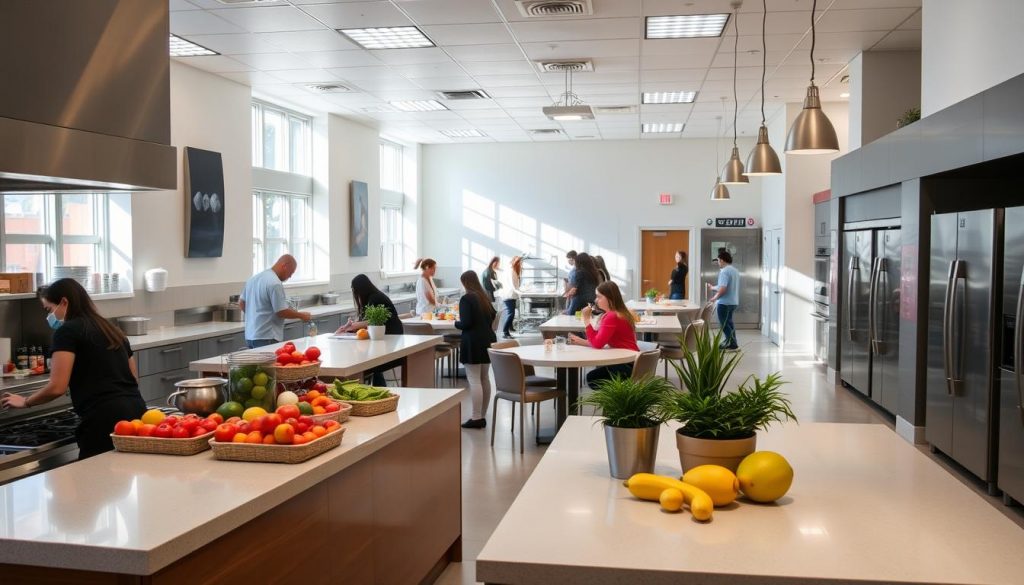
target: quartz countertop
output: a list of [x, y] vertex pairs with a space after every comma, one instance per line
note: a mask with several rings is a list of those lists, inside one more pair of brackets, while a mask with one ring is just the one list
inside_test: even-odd
[[404, 388], [393, 390], [401, 396], [397, 411], [369, 418], [354, 417], [348, 422], [341, 446], [303, 463], [294, 465], [218, 461], [210, 451], [188, 457], [111, 452], [0, 486], [0, 563], [7, 563], [144, 575], [153, 573], [372, 454], [460, 403], [464, 389]]
[[[511, 585], [556, 583], [598, 585], [614, 583], [734, 585], [838, 583], [1020, 584], [1024, 573], [1024, 530], [938, 464], [883, 425], [824, 423], [786, 424], [758, 434], [758, 450], [773, 450], [786, 456], [796, 472], [792, 489], [778, 504], [760, 505], [741, 500], [726, 508], [716, 509], [710, 523], [695, 522], [687, 511], [675, 514], [661, 512], [657, 503], [634, 499], [620, 481], [610, 477], [602, 427], [589, 417], [569, 417], [477, 558], [476, 577], [481, 581]], [[674, 431], [677, 425], [661, 428], [656, 473], [679, 477], [679, 464]]]

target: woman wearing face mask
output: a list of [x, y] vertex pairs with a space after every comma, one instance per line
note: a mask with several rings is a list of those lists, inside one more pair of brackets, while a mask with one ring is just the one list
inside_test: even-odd
[[47, 315], [47, 321], [54, 330], [51, 343], [52, 353], [50, 380], [45, 386], [28, 397], [6, 393], [0, 400], [5, 408], [22, 408], [46, 403], [69, 391], [73, 406], [81, 421], [76, 431], [80, 460], [114, 449], [109, 435], [118, 421], [140, 418], [147, 408], [139, 390], [136, 363], [128, 340], [122, 332], [101, 316], [85, 290], [77, 281], [65, 278], [39, 290], [38, 295]]

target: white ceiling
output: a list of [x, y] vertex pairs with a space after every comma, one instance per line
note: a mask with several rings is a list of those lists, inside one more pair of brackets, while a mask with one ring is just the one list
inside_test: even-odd
[[[256, 95], [281, 100], [315, 112], [330, 112], [364, 121], [397, 138], [424, 143], [706, 137], [720, 134], [718, 116], [724, 116], [721, 133], [732, 134], [733, 20], [720, 38], [644, 40], [644, 16], [720, 13], [731, 12], [729, 0], [593, 0], [593, 16], [540, 19], [522, 17], [512, 0], [391, 0], [387, 1], [265, 0], [255, 4], [225, 4], [215, 0], [170, 0], [170, 32], [221, 53], [217, 56], [176, 58], [182, 62], [252, 86]], [[921, 0], [819, 0], [817, 13], [816, 78], [824, 100], [838, 100], [848, 88], [839, 82], [848, 62], [864, 50], [920, 49]], [[788, 102], [802, 101], [810, 75], [810, 0], [768, 0], [766, 114], [770, 120]], [[760, 121], [761, 31], [762, 1], [746, 0], [739, 10], [738, 127], [741, 135], [755, 135]], [[574, 74], [575, 92], [591, 106], [633, 106], [627, 113], [597, 113], [595, 121], [550, 122], [540, 111], [563, 92], [564, 75], [538, 72], [532, 60], [591, 58], [595, 71]], [[438, 47], [421, 49], [364, 50], [333, 29], [417, 25]], [[436, 90], [484, 89], [493, 100], [442, 101], [452, 111], [413, 113], [394, 111], [388, 100], [439, 99]], [[642, 91], [699, 91], [695, 104], [641, 105]], [[642, 122], [685, 122], [682, 134], [641, 134]], [[484, 138], [447, 138], [440, 130], [472, 128], [485, 132]], [[341, 84], [352, 91], [319, 95], [302, 84]], [[533, 136], [528, 130], [558, 127], [564, 134]]]

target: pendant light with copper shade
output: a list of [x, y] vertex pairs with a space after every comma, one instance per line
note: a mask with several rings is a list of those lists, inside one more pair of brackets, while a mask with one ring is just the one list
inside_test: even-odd
[[733, 2], [734, 48], [733, 93], [734, 106], [733, 129], [733, 146], [731, 155], [720, 175], [720, 182], [727, 185], [749, 184], [749, 179], [744, 173], [744, 166], [740, 158], [737, 144], [738, 130], [737, 126], [738, 110], [737, 82], [738, 52], [738, 8], [742, 2]]
[[[711, 201], [729, 200], [731, 197], [726, 185], [721, 182], [719, 177], [716, 176], [716, 182], [710, 194]], [[715, 168], [718, 169], [719, 157], [719, 144], [721, 132], [721, 125], [722, 117], [718, 115], [718, 131], [715, 137], [715, 143], [716, 159]]]
[[766, 125], [765, 106], [766, 44], [766, 32], [767, 0], [763, 0], [762, 37], [762, 72], [760, 89], [761, 93], [761, 109], [762, 119], [758, 134], [757, 143], [748, 156], [746, 164], [746, 176], [769, 176], [782, 174], [782, 170], [779, 157], [770, 144]]
[[832, 124], [821, 108], [819, 92], [818, 88], [814, 83], [814, 52], [816, 36], [815, 22], [816, 6], [817, 0], [813, 0], [811, 17], [812, 37], [810, 56], [811, 66], [811, 76], [802, 110], [789, 130], [785, 148], [786, 154], [820, 154], [835, 153], [839, 151], [839, 144], [836, 132]]

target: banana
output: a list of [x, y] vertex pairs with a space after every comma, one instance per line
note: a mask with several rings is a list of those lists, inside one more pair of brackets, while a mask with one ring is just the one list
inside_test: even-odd
[[689, 505], [692, 514], [695, 519], [702, 521], [711, 520], [714, 505], [710, 496], [701, 489], [673, 478], [646, 473], [637, 473], [623, 483], [634, 496], [644, 500], [661, 502], [662, 492], [670, 488], [675, 489], [682, 493], [685, 503]]

